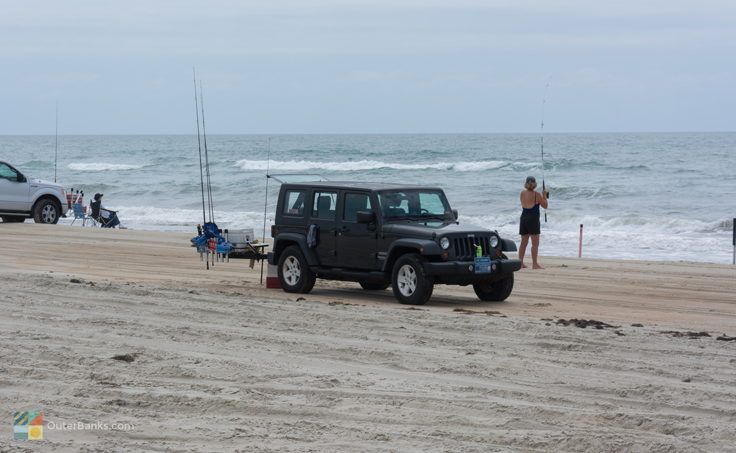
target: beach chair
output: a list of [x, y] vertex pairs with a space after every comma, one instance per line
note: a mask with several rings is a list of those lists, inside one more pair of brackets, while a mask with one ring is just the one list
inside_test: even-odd
[[93, 226], [98, 227], [104, 227], [111, 219], [106, 219], [100, 215], [100, 203], [98, 202], [91, 201], [89, 209], [90, 214], [88, 217], [89, 220], [93, 222]]
[[73, 210], [74, 218], [71, 224], [72, 225], [77, 221], [75, 220], [82, 219], [82, 227], [86, 226], [88, 220], [93, 227], [97, 223], [91, 216], [87, 215], [83, 206], [81, 203], [73, 203], [72, 206]]

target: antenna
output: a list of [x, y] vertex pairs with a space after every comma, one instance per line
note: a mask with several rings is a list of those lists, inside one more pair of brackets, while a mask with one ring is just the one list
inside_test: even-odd
[[[262, 240], [265, 244], [266, 225], [267, 219], [268, 195], [268, 186], [270, 177], [269, 173], [270, 167], [271, 138], [271, 137], [269, 137], [268, 140], [267, 161], [266, 178], [266, 186], [265, 193], [264, 210], [263, 229]], [[260, 284], [264, 283], [263, 282], [263, 260], [261, 260], [261, 267]]]

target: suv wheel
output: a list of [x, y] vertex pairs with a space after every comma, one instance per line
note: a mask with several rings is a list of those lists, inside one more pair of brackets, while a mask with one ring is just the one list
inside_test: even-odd
[[58, 222], [60, 215], [60, 208], [57, 203], [47, 198], [38, 201], [34, 207], [33, 211], [34, 223], [55, 224]]
[[25, 221], [25, 217], [21, 216], [2, 216], [2, 221], [5, 223], [21, 223]]
[[514, 275], [512, 273], [502, 279], [494, 281], [487, 281], [477, 282], [473, 284], [474, 291], [480, 300], [485, 301], [503, 301], [508, 298], [512, 291], [514, 283]]
[[403, 304], [424, 305], [432, 295], [434, 283], [433, 278], [425, 274], [423, 264], [426, 260], [418, 254], [407, 254], [400, 257], [394, 265], [392, 273], [392, 286], [393, 292], [398, 301]]
[[386, 282], [373, 282], [361, 281], [359, 283], [362, 288], [366, 290], [383, 290], [387, 289], [390, 285], [390, 283]]
[[310, 270], [305, 258], [298, 246], [288, 246], [282, 253], [279, 259], [278, 268], [278, 276], [280, 284], [284, 291], [292, 293], [306, 293], [310, 292], [314, 285], [316, 280], [314, 273]]

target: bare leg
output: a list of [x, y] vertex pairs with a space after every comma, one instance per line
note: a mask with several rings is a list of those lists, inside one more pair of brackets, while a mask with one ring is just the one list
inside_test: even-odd
[[531, 235], [532, 246], [531, 251], [533, 263], [533, 269], [545, 269], [540, 265], [538, 263], [538, 252], [540, 235]]
[[519, 260], [522, 262], [522, 268], [526, 268], [527, 266], [523, 264], [523, 262], [527, 246], [529, 239], [529, 235], [522, 235], [521, 243], [520, 243], [518, 255]]

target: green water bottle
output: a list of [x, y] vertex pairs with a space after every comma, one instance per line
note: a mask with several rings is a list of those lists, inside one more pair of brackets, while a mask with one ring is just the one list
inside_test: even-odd
[[479, 258], [482, 257], [482, 246], [478, 245], [475, 245], [476, 250], [476, 254], [475, 256]]

